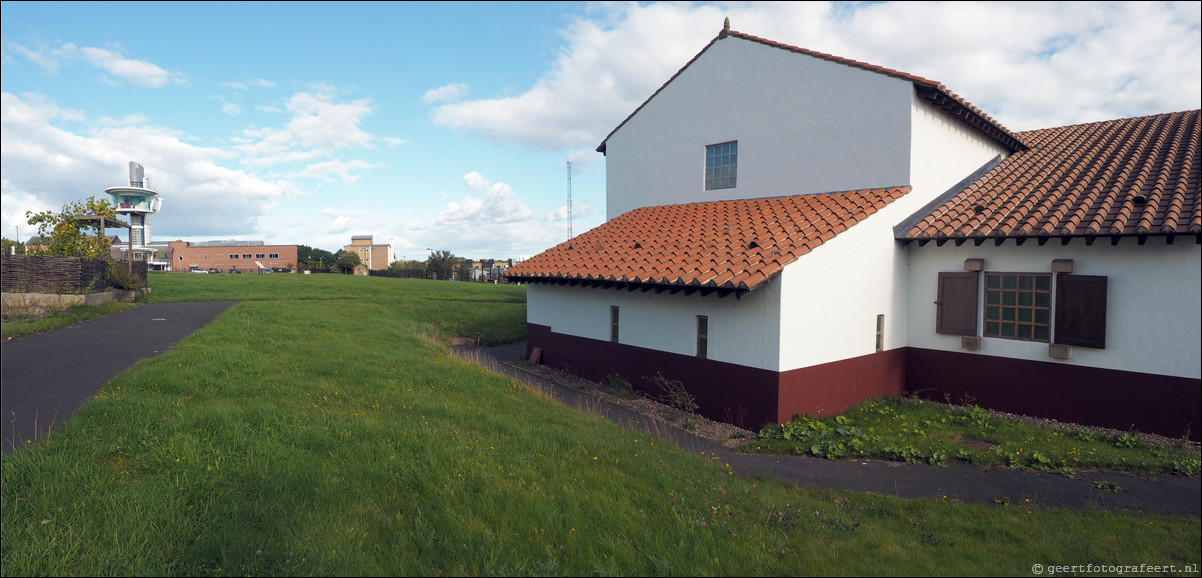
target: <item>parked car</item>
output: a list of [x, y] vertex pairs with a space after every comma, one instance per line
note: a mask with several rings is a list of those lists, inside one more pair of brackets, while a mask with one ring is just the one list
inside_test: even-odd
[[221, 273], [221, 270], [218, 268], [211, 268], [207, 271], [212, 274], [216, 274]]
[[192, 270], [191, 268], [191, 273], [196, 274], [207, 274], [210, 272], [209, 271], [202, 269], [197, 268], [193, 268]]

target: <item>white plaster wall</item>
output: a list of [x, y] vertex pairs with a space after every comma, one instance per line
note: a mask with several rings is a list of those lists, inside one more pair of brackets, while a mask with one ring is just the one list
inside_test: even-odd
[[[912, 110], [913, 143], [912, 164], [912, 193], [897, 203], [898, 207], [893, 214], [906, 214], [894, 219], [894, 226], [919, 211], [933, 199], [940, 197], [967, 177], [997, 158], [1010, 155], [1008, 149], [937, 108], [914, 93]], [[876, 282], [891, 288], [889, 302], [881, 305], [886, 312], [886, 349], [908, 345], [907, 329], [911, 321], [911, 296], [912, 286], [907, 252], [900, 249], [892, 231], [876, 231], [874, 225], [871, 239], [866, 239], [865, 243], [879, 243], [882, 248], [888, 246], [893, 256], [887, 266], [891, 271], [891, 277]]]
[[[1030, 241], [1019, 247], [1009, 242], [997, 248], [991, 241], [976, 247], [971, 241], [957, 248], [952, 242], [939, 247], [932, 243], [922, 248], [914, 244], [907, 248], [912, 278], [910, 305], [913, 312], [907, 341], [915, 347], [1192, 378], [1200, 378], [1202, 338], [1202, 248], [1187, 235], [1168, 246], [1162, 238], [1151, 238], [1141, 247], [1134, 239], [1126, 239], [1112, 247], [1108, 239], [1100, 239], [1089, 247], [1080, 238], [1063, 247], [1057, 239], [1041, 247]], [[935, 334], [937, 279], [939, 271], [962, 271], [965, 258], [985, 258], [985, 271], [1014, 272], [1049, 272], [1052, 259], [1074, 259], [1074, 274], [1108, 276], [1106, 348], [1102, 350], [1074, 346], [1070, 361], [1048, 358], [1048, 344], [995, 338], [982, 338], [981, 350], [973, 352], [960, 349], [960, 337]]]
[[610, 306], [619, 306], [619, 343], [685, 355], [695, 355], [696, 315], [709, 316], [708, 359], [763, 369], [775, 369], [778, 352], [779, 321], [775, 312], [779, 302], [779, 283], [773, 282], [739, 300], [732, 295], [722, 297], [648, 292], [535, 284], [528, 285], [528, 323], [550, 326], [553, 332], [606, 341], [610, 338]]
[[914, 95], [911, 112], [915, 152], [912, 156], [912, 191], [787, 267], [782, 277], [782, 320], [780, 372], [875, 353], [876, 315], [884, 314], [884, 350], [893, 349], [907, 345], [909, 278], [906, 255], [895, 240], [893, 228], [998, 155], [1005, 155], [1005, 149]]
[[[905, 81], [730, 36], [715, 43], [607, 140], [607, 219], [642, 206], [827, 192], [909, 184], [912, 85]], [[732, 189], [704, 191], [705, 146], [738, 140], [738, 186]]]

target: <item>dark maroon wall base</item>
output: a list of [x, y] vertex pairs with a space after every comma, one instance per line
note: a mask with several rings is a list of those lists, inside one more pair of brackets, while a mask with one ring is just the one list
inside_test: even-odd
[[699, 413], [703, 416], [757, 431], [764, 423], [776, 420], [777, 391], [777, 376], [774, 372], [616, 343], [554, 333], [547, 326], [528, 324], [528, 351], [535, 347], [542, 347], [541, 364], [568, 371], [595, 381], [602, 381], [611, 374], [620, 375], [641, 390], [657, 396], [662, 393], [652, 379], [658, 374], [669, 380], [679, 380], [696, 399]]
[[895, 397], [904, 395], [907, 357], [905, 349], [881, 352], [854, 358], [788, 371], [780, 374], [779, 408], [777, 421], [781, 423], [788, 421], [796, 414], [807, 414], [814, 417], [824, 417], [840, 414], [866, 400], [878, 397]]
[[781, 423], [803, 413], [818, 417], [838, 414], [870, 398], [913, 393], [938, 402], [973, 403], [990, 409], [1086, 425], [1124, 430], [1131, 429], [1177, 438], [1186, 434], [1196, 442], [1202, 429], [1202, 380], [1154, 375], [960, 353], [911, 348], [883, 352], [781, 373], [585, 338], [553, 333], [548, 326], [528, 324], [528, 351], [540, 346], [543, 364], [601, 382], [611, 374], [620, 375], [640, 389], [657, 396], [662, 393], [653, 380], [657, 373], [667, 379], [680, 381], [696, 399], [700, 415], [756, 431], [767, 422]]
[[904, 391], [905, 359], [903, 351], [887, 352], [780, 373], [671, 353], [554, 333], [547, 326], [528, 324], [528, 349], [542, 347], [542, 364], [600, 381], [614, 372], [644, 391], [656, 396], [662, 393], [653, 380], [657, 373], [670, 380], [679, 380], [696, 399], [700, 415], [756, 431], [767, 423], [783, 423], [797, 414], [824, 416], [840, 413], [869, 398], [902, 395]]
[[1197, 442], [1202, 426], [1202, 380], [1076, 366], [1051, 362], [1038, 362], [962, 353], [910, 348], [907, 354], [907, 390], [939, 402], [970, 403], [1005, 412], [1044, 417], [1066, 422], [1123, 430], [1131, 429], [1176, 438], [1186, 435]]

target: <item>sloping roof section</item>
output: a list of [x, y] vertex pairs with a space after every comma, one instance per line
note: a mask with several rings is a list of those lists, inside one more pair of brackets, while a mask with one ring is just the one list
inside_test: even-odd
[[1061, 238], [1064, 243], [1074, 237], [1118, 239], [1122, 237], [1193, 235], [1202, 240], [1202, 208], [1198, 193], [1202, 154], [1200, 146], [1200, 111], [1196, 110], [1024, 132], [1019, 136], [1031, 146], [1030, 150], [1011, 155], [980, 179], [942, 205], [904, 234], [904, 240], [974, 242], [1014, 240]]
[[611, 287], [701, 290], [743, 293], [760, 287], [792, 262], [907, 193], [909, 186], [833, 193], [645, 207], [632, 210], [510, 268], [503, 274], [513, 281], [584, 284]]
[[1027, 146], [1020, 138], [987, 115], [940, 83], [917, 76], [870, 64], [784, 44], [731, 30], [724, 30], [616, 127], [597, 148], [597, 152], [605, 153], [607, 140], [613, 135], [703, 54], [718, 41], [728, 37], [734, 37], [860, 69], [912, 82], [919, 96], [1012, 151], [1026, 150]]

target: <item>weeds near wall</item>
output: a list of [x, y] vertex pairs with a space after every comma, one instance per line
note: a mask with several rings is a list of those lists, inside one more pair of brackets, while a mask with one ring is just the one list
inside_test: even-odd
[[695, 398], [692, 394], [688, 393], [682, 382], [678, 380], [671, 380], [663, 376], [658, 371], [655, 377], [647, 378], [656, 384], [663, 393], [659, 398], [665, 403], [675, 409], [686, 414], [692, 414], [698, 407], [695, 402]]

